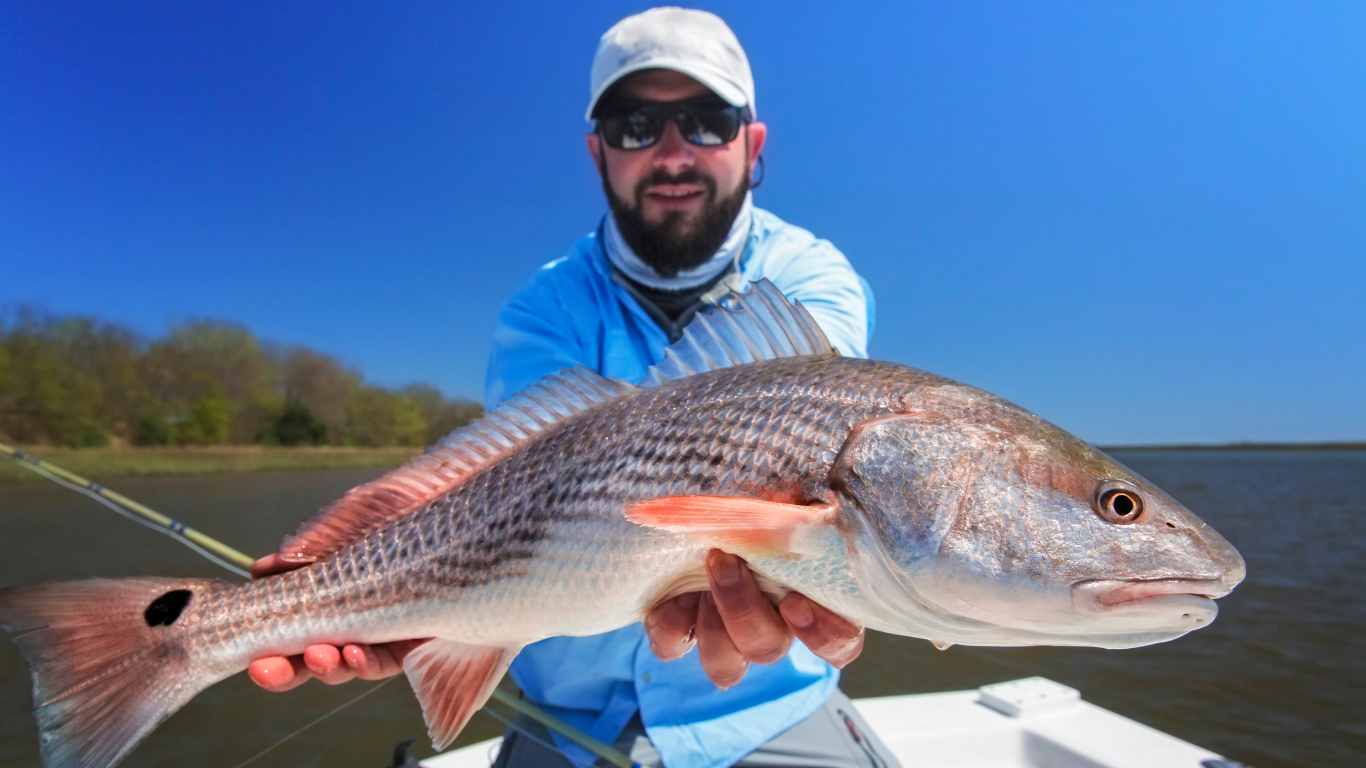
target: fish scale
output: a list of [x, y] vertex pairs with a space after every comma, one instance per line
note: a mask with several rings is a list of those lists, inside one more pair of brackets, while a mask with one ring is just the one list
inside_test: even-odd
[[[949, 380], [893, 363], [840, 358], [808, 315], [763, 281], [699, 315], [638, 386], [609, 380], [579, 368], [551, 376], [387, 475], [351, 491], [313, 517], [281, 545], [278, 560], [306, 566], [244, 584], [192, 579], [100, 579], [0, 589], [0, 617], [34, 672], [34, 697], [45, 768], [107, 768], [197, 692], [264, 656], [297, 654], [310, 644], [431, 639], [406, 655], [403, 664], [438, 748], [453, 740], [525, 644], [556, 635], [592, 635], [632, 624], [665, 598], [706, 587], [705, 556], [714, 547], [745, 558], [772, 600], [795, 590], [856, 624], [948, 644], [1133, 646], [1173, 639], [1214, 619], [1214, 600], [1240, 582], [1246, 570], [1236, 550], [1176, 501], [1094, 448], [1006, 401]], [[1126, 518], [1104, 505], [1112, 493], [1126, 494], [1137, 514]]]

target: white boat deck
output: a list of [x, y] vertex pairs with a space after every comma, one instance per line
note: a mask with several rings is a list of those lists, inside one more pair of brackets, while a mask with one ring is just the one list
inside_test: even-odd
[[[1236, 768], [1238, 763], [1084, 701], [1075, 690], [1038, 677], [986, 686], [978, 690], [859, 699], [854, 705], [904, 768]], [[501, 740], [492, 739], [422, 761], [424, 768], [488, 768]]]

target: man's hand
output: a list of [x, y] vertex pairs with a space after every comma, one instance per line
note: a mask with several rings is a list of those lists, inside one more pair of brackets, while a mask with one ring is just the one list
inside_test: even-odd
[[[292, 689], [315, 677], [325, 684], [334, 685], [357, 678], [368, 680], [382, 679], [402, 672], [403, 658], [412, 650], [427, 640], [398, 641], [376, 645], [350, 644], [340, 647], [328, 644], [318, 644], [307, 647], [302, 655], [290, 657], [277, 656], [260, 658], [252, 662], [248, 669], [248, 676], [267, 691], [280, 692]], [[251, 568], [253, 579], [298, 568], [305, 564], [282, 562], [274, 553], [256, 561]]]
[[653, 652], [665, 662], [685, 655], [696, 643], [704, 672], [722, 690], [737, 684], [744, 676], [750, 663], [771, 664], [787, 654], [794, 636], [820, 657], [840, 669], [855, 659], [862, 650], [865, 631], [796, 592], [783, 598], [776, 609], [760, 591], [752, 573], [741, 559], [715, 549], [706, 556], [710, 592], [689, 593], [673, 598], [652, 610], [644, 622]]

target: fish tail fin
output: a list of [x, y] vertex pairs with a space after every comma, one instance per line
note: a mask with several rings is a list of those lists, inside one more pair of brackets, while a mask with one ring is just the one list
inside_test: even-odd
[[34, 711], [38, 726], [42, 764], [46, 768], [107, 768], [118, 762], [158, 725], [202, 690], [225, 676], [197, 662], [186, 642], [185, 622], [181, 615], [199, 593], [220, 581], [161, 578], [129, 578], [53, 582], [0, 590], [0, 626], [9, 631], [32, 673]]

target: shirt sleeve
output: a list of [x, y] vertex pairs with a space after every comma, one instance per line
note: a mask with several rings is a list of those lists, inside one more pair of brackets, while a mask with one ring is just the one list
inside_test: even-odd
[[485, 409], [492, 409], [505, 399], [544, 377], [565, 368], [584, 363], [584, 348], [576, 335], [572, 318], [556, 294], [552, 272], [556, 261], [539, 271], [529, 284], [515, 294], [501, 309], [493, 337], [487, 370], [485, 392]]
[[846, 356], [865, 358], [873, 321], [871, 290], [855, 271], [845, 256], [828, 241], [814, 238], [804, 231], [794, 227], [796, 236], [808, 241], [795, 257], [787, 259], [775, 269], [765, 271], [777, 287], [791, 299], [799, 301], [822, 329], [833, 346]]

